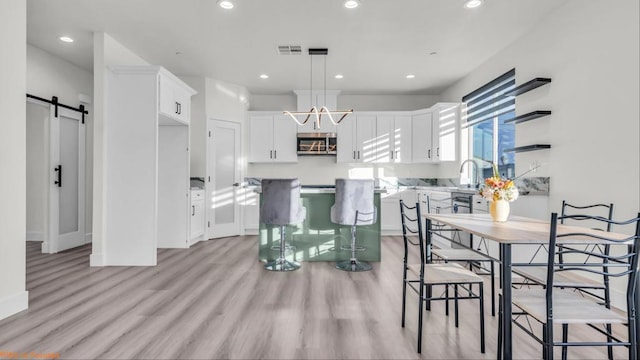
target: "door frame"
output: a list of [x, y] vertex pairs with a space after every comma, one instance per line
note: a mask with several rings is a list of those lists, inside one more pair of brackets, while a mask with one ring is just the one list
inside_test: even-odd
[[242, 143], [243, 139], [242, 134], [242, 123], [238, 122], [213, 118], [207, 118], [205, 138], [206, 144], [206, 156], [205, 199], [205, 241], [217, 237], [223, 237], [240, 235], [244, 235], [243, 218], [243, 213], [240, 208], [239, 195], [241, 191], [241, 186], [234, 187], [235, 207], [234, 212], [237, 214], [236, 219], [237, 226], [229, 234], [221, 235], [215, 234], [214, 226], [215, 222], [214, 214], [211, 210], [213, 200], [211, 195], [214, 190], [215, 183], [213, 182], [215, 170], [213, 167], [213, 159], [208, 157], [212, 153], [211, 145], [213, 138], [213, 131], [217, 123], [226, 124], [237, 128], [237, 140], [235, 145], [237, 157], [236, 160], [238, 177], [235, 182], [242, 185], [244, 174], [244, 164], [239, 161], [243, 158], [242, 149]]

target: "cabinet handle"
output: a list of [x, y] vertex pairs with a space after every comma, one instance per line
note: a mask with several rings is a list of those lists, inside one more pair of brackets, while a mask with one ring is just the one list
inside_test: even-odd
[[394, 152], [392, 151], [390, 151], [390, 155], [391, 159], [394, 159]]
[[437, 147], [437, 157], [440, 157], [439, 152], [439, 147]]
[[353, 158], [355, 161], [356, 157], [356, 152], [354, 149], [353, 154]]
[[357, 159], [360, 159], [360, 152], [358, 149], [357, 154]]
[[175, 102], [176, 108], [175, 113], [178, 114], [179, 114], [179, 103], [177, 102]]
[[428, 159], [431, 159], [431, 149], [428, 149]]
[[178, 109], [180, 115], [181, 113], [181, 103], [178, 103]]
[[273, 158], [273, 150], [270, 150], [270, 158]]
[[192, 205], [192, 216], [195, 216], [195, 207], [196, 206]]
[[62, 165], [58, 165], [55, 169], [54, 167], [54, 171], [57, 172], [57, 180], [53, 182], [59, 187], [62, 187]]
[[277, 159], [277, 150], [274, 150], [274, 159]]

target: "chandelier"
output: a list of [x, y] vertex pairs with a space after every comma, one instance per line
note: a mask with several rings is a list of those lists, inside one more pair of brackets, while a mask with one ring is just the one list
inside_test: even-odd
[[[290, 116], [299, 126], [303, 126], [310, 120], [315, 121], [317, 130], [321, 128], [320, 124], [321, 124], [322, 115], [325, 114], [333, 125], [338, 125], [347, 115], [352, 113], [354, 109], [348, 110], [329, 110], [325, 105], [318, 108], [317, 104], [312, 106], [308, 112], [298, 112], [284, 111], [283, 113]], [[317, 55], [322, 55], [324, 62], [324, 98], [326, 102], [326, 56], [328, 53], [328, 48], [309, 48], [310, 62], [310, 89], [311, 99], [310, 103], [313, 104], [313, 61], [312, 56]], [[334, 120], [334, 115], [340, 116], [338, 120]], [[305, 119], [303, 120], [299, 120], [299, 116]]]

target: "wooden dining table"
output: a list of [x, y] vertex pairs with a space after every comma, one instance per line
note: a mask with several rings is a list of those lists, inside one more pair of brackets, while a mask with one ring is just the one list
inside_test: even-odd
[[[432, 214], [428, 213], [421, 215], [425, 218], [426, 240], [426, 258], [429, 262], [431, 258], [430, 252], [433, 233], [441, 233], [442, 226], [433, 227], [434, 224], [443, 224], [448, 226], [452, 229], [462, 230], [485, 239], [494, 241], [499, 244], [500, 250], [498, 258], [485, 254], [500, 263], [500, 279], [502, 292], [503, 326], [503, 343], [502, 354], [504, 359], [512, 359], [512, 306], [512, 266], [517, 265], [512, 263], [512, 245], [531, 244], [537, 245], [550, 243], [550, 222], [541, 220], [516, 216], [510, 216], [507, 222], [494, 222], [489, 214]], [[608, 242], [591, 236], [572, 236], [557, 238], [557, 244], [609, 244], [624, 245], [628, 244], [629, 234], [607, 233], [607, 237], [621, 242]], [[581, 227], [558, 224], [557, 230], [558, 234], [577, 233], [599, 235], [603, 234], [598, 230]], [[640, 312], [636, 312], [636, 324], [640, 324]], [[640, 308], [638, 302], [636, 297], [636, 309]]]

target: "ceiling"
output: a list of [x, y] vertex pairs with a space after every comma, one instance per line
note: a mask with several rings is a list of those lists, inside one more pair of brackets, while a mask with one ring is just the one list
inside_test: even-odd
[[[103, 31], [151, 63], [164, 66], [177, 75], [209, 77], [244, 86], [253, 94], [284, 94], [296, 89], [309, 89], [312, 78], [314, 91], [324, 89], [324, 61], [326, 61], [326, 89], [342, 90], [342, 94], [438, 94], [534, 27], [566, 0], [485, 0], [484, 6], [474, 9], [463, 8], [464, 0], [363, 0], [357, 9], [345, 9], [342, 0], [235, 0], [236, 6], [231, 10], [223, 10], [212, 0], [28, 0], [27, 31], [28, 42], [90, 71], [93, 65], [92, 32]], [[303, 55], [279, 55], [276, 50], [277, 45], [301, 45]], [[327, 47], [330, 54], [310, 57], [307, 53], [309, 47]], [[72, 36], [74, 43], [64, 43], [57, 39], [62, 35]], [[333, 77], [340, 72], [345, 77], [339, 81]], [[269, 79], [260, 79], [259, 74], [269, 74]], [[406, 74], [414, 74], [415, 78], [407, 79]]]

